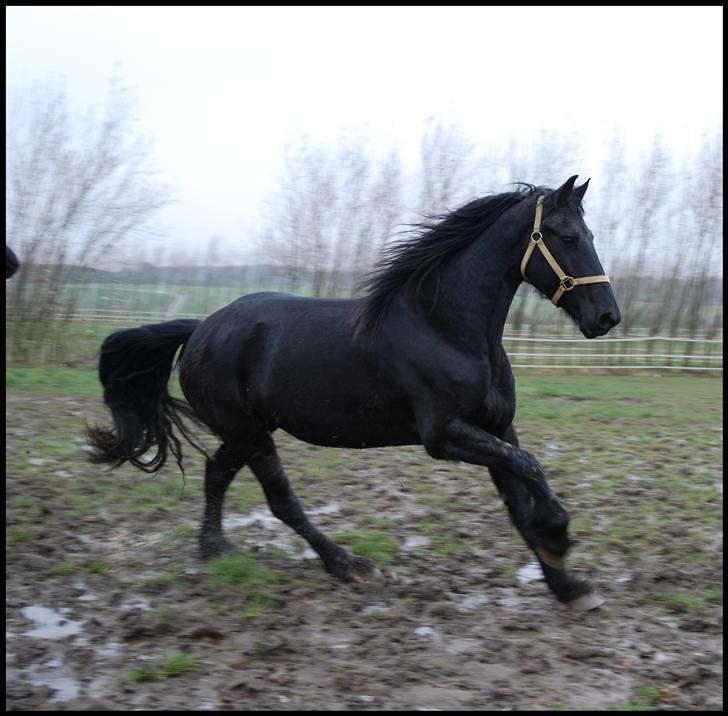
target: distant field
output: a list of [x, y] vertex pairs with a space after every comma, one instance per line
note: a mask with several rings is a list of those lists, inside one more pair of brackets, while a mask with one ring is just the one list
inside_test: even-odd
[[[243, 295], [265, 290], [288, 290], [285, 285], [244, 284], [231, 286], [182, 285], [164, 284], [91, 284], [70, 284], [63, 289], [76, 294], [79, 310], [120, 311], [130, 314], [137, 312], [166, 312], [171, 310], [177, 315], [208, 315]], [[511, 308], [510, 317], [512, 321], [522, 305], [528, 324], [541, 325], [556, 325], [568, 328], [571, 324], [566, 316], [533, 290], [518, 291]], [[654, 311], [656, 304], [643, 302], [633, 304], [630, 327], [647, 325], [648, 317]], [[706, 305], [703, 310], [703, 323], [710, 326], [722, 312], [722, 306]], [[309, 286], [299, 286], [294, 293], [301, 295], [313, 295]]]
[[[12, 311], [6, 310], [6, 360], [12, 364], [48, 364], [90, 367], [104, 338], [114, 331], [123, 328], [179, 318], [204, 318], [244, 295], [271, 288], [259, 286], [222, 286], [81, 284], [65, 287], [65, 291], [74, 293], [77, 298], [77, 307], [71, 323], [59, 329], [48, 329], [43, 336], [42, 345], [18, 347], [15, 338], [25, 327], [14, 319]], [[682, 369], [715, 372], [722, 370], [722, 342], [677, 340], [614, 342], [625, 337], [621, 325], [602, 340], [586, 341], [564, 313], [533, 292], [518, 293], [509, 314], [511, 322], [523, 311], [525, 323], [516, 338], [513, 323], [507, 323], [505, 345], [514, 366], [596, 367], [664, 367], [668, 370]], [[645, 335], [646, 326], [639, 326], [655, 305], [641, 303], [632, 309], [640, 319], [631, 323], [631, 336]], [[546, 336], [570, 340], [562, 342], [539, 342], [528, 339]], [[706, 307], [706, 327], [710, 319], [720, 307]], [[297, 292], [306, 296], [305, 287]]]

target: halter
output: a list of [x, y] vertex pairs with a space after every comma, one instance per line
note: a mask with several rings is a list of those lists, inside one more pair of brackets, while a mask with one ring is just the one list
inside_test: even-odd
[[578, 278], [569, 277], [561, 268], [545, 245], [540, 228], [544, 196], [540, 195], [537, 201], [535, 220], [530, 242], [523, 257], [520, 268], [523, 279], [526, 283], [530, 283], [527, 278], [525, 272], [526, 266], [535, 248], [538, 247], [546, 260], [557, 275], [560, 281], [559, 287], [550, 299], [554, 306], [557, 306], [560, 299], [564, 292], [570, 291], [578, 285], [602, 282], [610, 282], [608, 275], [600, 275]]

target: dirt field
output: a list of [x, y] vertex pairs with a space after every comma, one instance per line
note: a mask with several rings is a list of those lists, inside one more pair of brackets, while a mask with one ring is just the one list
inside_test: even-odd
[[607, 603], [596, 611], [577, 615], [556, 602], [532, 568], [530, 554], [513, 528], [486, 471], [473, 466], [432, 461], [420, 447], [357, 451], [314, 448], [283, 435], [277, 438], [282, 460], [314, 523], [354, 551], [376, 561], [382, 576], [365, 584], [346, 585], [333, 580], [302, 541], [270, 515], [250, 471], [243, 469], [229, 490], [225, 525], [241, 554], [205, 563], [197, 555], [197, 527], [202, 508], [202, 459], [189, 448], [187, 482], [170, 466], [154, 477], [126, 467], [109, 472], [85, 461], [84, 423], [109, 420], [98, 398], [9, 389], [7, 405], [7, 643], [7, 709], [194, 710], [613, 710], [720, 710], [722, 706], [722, 401], [720, 379], [676, 378], [595, 378], [588, 382], [519, 379], [519, 429], [522, 445], [540, 458], [553, 489], [571, 512], [575, 545], [568, 564], [595, 584]]

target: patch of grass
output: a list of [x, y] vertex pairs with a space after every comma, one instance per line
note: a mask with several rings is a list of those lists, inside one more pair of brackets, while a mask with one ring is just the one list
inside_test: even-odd
[[163, 479], [156, 475], [151, 478], [140, 481], [133, 485], [127, 492], [127, 496], [136, 503], [140, 509], [156, 509], [161, 508], [172, 510], [176, 508], [180, 502], [186, 499], [191, 499], [192, 490], [189, 485], [183, 483], [181, 476], [170, 479]]
[[619, 707], [613, 710], [620, 711], [637, 711], [658, 710], [659, 706], [659, 702], [663, 691], [658, 687], [644, 686], [646, 687], [638, 687], [636, 691], [639, 698], [634, 701]]
[[83, 519], [91, 513], [96, 502], [95, 502], [86, 494], [71, 493], [67, 495], [66, 500], [71, 503], [74, 509], [71, 516], [76, 519]]
[[230, 612], [229, 608], [225, 605], [215, 600], [210, 600], [208, 603], [212, 610], [219, 614], [223, 616], [227, 616]]
[[721, 588], [707, 588], [700, 591], [689, 592], [685, 591], [673, 592], [669, 592], [657, 595], [657, 599], [665, 603], [675, 610], [684, 613], [689, 613], [701, 610], [713, 603], [717, 603], [721, 602], [723, 593]]
[[167, 677], [176, 676], [195, 669], [198, 665], [200, 660], [199, 656], [182, 652], [178, 652], [167, 659], [160, 668], [163, 676]]
[[340, 451], [333, 448], [318, 448], [313, 455], [304, 462], [303, 467], [303, 471], [314, 476], [318, 476], [339, 470], [347, 465], [346, 458]]
[[14, 391], [31, 392], [79, 397], [88, 397], [97, 396], [101, 398], [103, 390], [95, 370], [75, 368], [60, 368], [52, 366], [46, 367], [6, 367], [6, 391]]
[[[464, 537], [455, 537], [451, 530], [444, 529], [444, 522], [439, 523], [428, 518], [418, 520], [417, 525], [417, 529], [427, 536], [430, 540], [427, 550], [432, 554], [441, 557], [448, 558], [459, 552], [468, 550], [475, 540]], [[443, 520], [445, 519], [446, 513], [443, 513]]]
[[8, 500], [8, 506], [13, 508], [32, 507], [36, 502], [35, 498], [25, 495], [14, 497]]
[[151, 682], [158, 681], [164, 678], [175, 677], [187, 672], [195, 670], [199, 666], [200, 657], [196, 655], [183, 652], [176, 652], [164, 661], [160, 666], [139, 670], [134, 670], [130, 672], [129, 677], [132, 681], [139, 682]]
[[110, 566], [104, 562], [99, 560], [95, 560], [90, 562], [86, 565], [87, 570], [91, 573], [98, 574], [104, 574], [110, 572]]
[[269, 544], [265, 546], [264, 551], [267, 554], [273, 557], [285, 559], [290, 558], [290, 553], [285, 549], [281, 547], [274, 545]]
[[179, 577], [175, 574], [168, 574], [161, 574], [150, 577], [143, 578], [138, 582], [140, 586], [145, 586], [167, 584], [174, 584], [180, 581]]
[[516, 422], [550, 422], [553, 431], [554, 417], [572, 423], [576, 420], [591, 422], [596, 420], [629, 421], [639, 424], [645, 418], [653, 420], [658, 417], [669, 418], [671, 414], [675, 422], [684, 419], [690, 420], [696, 413], [703, 413], [706, 404], [713, 402], [720, 387], [715, 378], [698, 376], [667, 376], [656, 378], [642, 376], [608, 375], [599, 376], [572, 374], [567, 377], [518, 372], [516, 380], [518, 403]]
[[245, 553], [235, 553], [216, 560], [208, 566], [207, 571], [213, 578], [214, 587], [230, 587], [243, 594], [246, 599], [243, 614], [247, 617], [253, 617], [273, 602], [275, 595], [274, 587], [284, 577], [281, 573], [258, 563], [252, 555]]
[[343, 542], [350, 546], [352, 553], [371, 559], [376, 563], [384, 564], [390, 562], [398, 552], [398, 543], [396, 539], [387, 533], [370, 529], [361, 529], [357, 530], [343, 530], [332, 536], [334, 540]]
[[63, 576], [72, 574], [78, 570], [78, 566], [70, 563], [63, 563], [56, 565], [48, 570], [48, 574], [58, 576]]
[[229, 512], [235, 512], [246, 513], [256, 507], [266, 504], [265, 497], [263, 492], [257, 480], [253, 482], [247, 482], [243, 479], [233, 481], [226, 495], [226, 510]]
[[192, 540], [197, 537], [198, 527], [193, 523], [189, 522], [178, 527], [172, 530], [162, 538], [155, 548], [159, 550], [164, 550]]
[[7, 535], [6, 542], [6, 547], [12, 547], [18, 544], [28, 542], [33, 540], [34, 534], [30, 529], [19, 528]]
[[158, 669], [143, 669], [141, 670], [132, 670], [129, 675], [130, 680], [139, 683], [160, 681], [161, 675]]

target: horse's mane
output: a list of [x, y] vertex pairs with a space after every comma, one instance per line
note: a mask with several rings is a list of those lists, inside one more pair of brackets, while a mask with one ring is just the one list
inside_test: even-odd
[[386, 247], [373, 270], [364, 276], [358, 288], [366, 295], [356, 304], [353, 315], [353, 325], [356, 334], [375, 334], [389, 306], [397, 294], [404, 290], [413, 288], [418, 291], [424, 280], [431, 274], [436, 276], [446, 261], [479, 237], [506, 211], [536, 191], [546, 193], [552, 190], [519, 182], [520, 188], [515, 191], [477, 198], [450, 212], [438, 215], [426, 215], [424, 222], [411, 224], [403, 234], [408, 237]]

